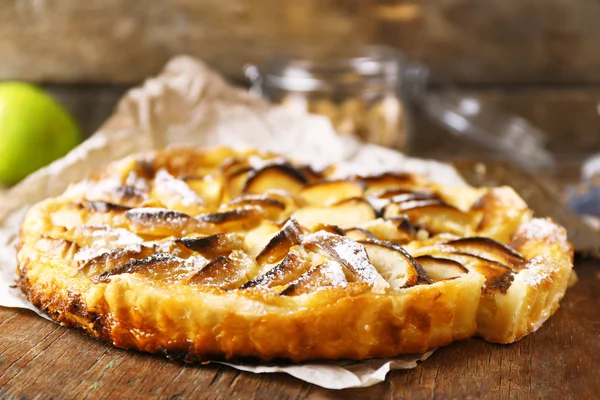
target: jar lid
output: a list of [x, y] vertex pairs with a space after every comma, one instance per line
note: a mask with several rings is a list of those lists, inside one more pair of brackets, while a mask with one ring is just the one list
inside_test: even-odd
[[392, 48], [384, 46], [365, 46], [355, 51], [346, 53], [342, 55], [329, 55], [325, 56], [298, 51], [282, 54], [272, 59], [262, 68], [251, 66], [246, 66], [246, 74], [253, 82], [260, 78], [266, 86], [293, 91], [311, 91], [369, 84], [382, 85], [389, 87], [395, 87], [405, 67], [405, 60], [400, 52]]

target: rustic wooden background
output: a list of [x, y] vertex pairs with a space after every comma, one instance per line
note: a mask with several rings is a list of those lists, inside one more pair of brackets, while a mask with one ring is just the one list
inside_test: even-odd
[[0, 79], [19, 78], [60, 83], [134, 83], [156, 73], [170, 56], [183, 53], [199, 56], [231, 77], [240, 77], [243, 63], [264, 61], [272, 52], [296, 42], [310, 43], [331, 49], [362, 41], [376, 41], [400, 47], [411, 57], [429, 63], [437, 83], [457, 83], [473, 85], [518, 84], [596, 85], [600, 83], [600, 54], [597, 50], [600, 39], [600, 2], [593, 0], [412, 0], [304, 0], [300, 2], [272, 0], [230, 0], [226, 2], [211, 0], [166, 0], [148, 1], [108, 0], [93, 2], [69, 0], [0, 0]]
[[[171, 0], [149, 1], [107, 0], [100, 2], [53, 0], [0, 0], [0, 80], [19, 79], [47, 83], [77, 116], [87, 133], [91, 133], [109, 113], [121, 93], [127, 88], [158, 72], [170, 57], [184, 53], [200, 57], [232, 80], [243, 84], [242, 67], [247, 62], [262, 63], [275, 52], [294, 44], [310, 44], [326, 51], [334, 51], [357, 43], [374, 42], [397, 46], [412, 59], [426, 62], [432, 70], [432, 90], [444, 90], [449, 86], [490, 104], [530, 119], [550, 134], [549, 148], [565, 157], [585, 155], [600, 151], [600, 51], [600, 2], [592, 0], [487, 0], [305, 0], [301, 2], [270, 0], [230, 0], [226, 3], [213, 0]], [[417, 139], [413, 153], [426, 156], [439, 153], [442, 148], [448, 153], [474, 154], [481, 152], [480, 148], [459, 143], [420, 115], [417, 120]]]
[[[549, 133], [551, 150], [567, 157], [600, 151], [600, 51], [600, 3], [593, 0], [487, 0], [305, 0], [301, 2], [270, 0], [230, 0], [226, 3], [213, 0], [171, 0], [149, 1], [107, 0], [100, 2], [48, 0], [0, 0], [0, 80], [21, 79], [51, 84], [56, 93], [75, 113], [88, 133], [97, 127], [125, 89], [158, 72], [170, 57], [184, 53], [200, 57], [234, 81], [243, 83], [242, 66], [248, 62], [262, 63], [274, 52], [295, 44], [310, 44], [329, 52], [358, 43], [374, 42], [397, 46], [412, 59], [426, 62], [432, 70], [432, 90], [443, 90], [449, 85], [469, 95], [529, 119]], [[414, 153], [426, 156], [447, 148], [448, 152], [474, 153], [482, 151], [478, 147], [459, 144], [444, 131], [419, 116]]]

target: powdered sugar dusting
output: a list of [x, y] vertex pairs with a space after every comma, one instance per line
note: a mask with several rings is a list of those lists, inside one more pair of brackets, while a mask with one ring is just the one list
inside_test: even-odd
[[75, 254], [74, 259], [77, 261], [89, 259], [115, 249], [135, 245], [143, 244], [143, 239], [128, 230], [121, 228], [115, 228], [105, 225], [100, 225], [98, 226], [88, 226], [89, 230], [89, 234], [92, 240], [89, 246], [84, 246]]
[[334, 261], [330, 260], [326, 260], [322, 266], [321, 272], [325, 275], [332, 285], [337, 286], [342, 286], [346, 284], [347, 280], [344, 273], [342, 265]]
[[542, 241], [555, 243], [562, 247], [563, 251], [568, 252], [572, 250], [567, 239], [567, 235], [565, 229], [557, 225], [550, 219], [535, 218], [522, 225], [516, 235], [516, 236], [530, 241], [540, 242]]
[[547, 219], [536, 218], [528, 222], [521, 227], [521, 233], [529, 239], [539, 241], [558, 236], [561, 232], [562, 233], [554, 223]]
[[193, 255], [186, 259], [185, 258], [184, 264], [185, 268], [189, 270], [191, 272], [196, 272], [200, 270], [205, 266], [206, 266], [209, 261], [209, 260], [205, 258], [200, 255]]
[[366, 251], [364, 247], [353, 240], [324, 231], [319, 231], [307, 236], [304, 243], [315, 246], [329, 254], [339, 261], [350, 270], [362, 281], [372, 284], [375, 290], [380, 290], [389, 287], [389, 283], [385, 281], [370, 262]]
[[188, 207], [195, 206], [202, 206], [204, 203], [203, 199], [194, 191], [189, 186], [189, 185], [182, 180], [176, 178], [169, 173], [166, 169], [162, 168], [157, 172], [154, 183], [155, 184], [154, 191], [164, 191], [167, 196], [173, 198], [181, 203], [181, 205]]
[[142, 207], [128, 210], [126, 214], [130, 219], [137, 220], [147, 220], [164, 222], [168, 224], [181, 224], [189, 220], [190, 216], [182, 212], [175, 211], [165, 208]]
[[141, 252], [142, 244], [133, 244], [128, 246], [120, 247], [112, 247], [114, 248], [105, 247], [89, 246], [80, 248], [78, 252], [74, 255], [73, 259], [76, 261], [83, 261], [91, 259], [99, 256], [106, 253], [113, 252], [129, 252], [129, 251], [137, 253]]

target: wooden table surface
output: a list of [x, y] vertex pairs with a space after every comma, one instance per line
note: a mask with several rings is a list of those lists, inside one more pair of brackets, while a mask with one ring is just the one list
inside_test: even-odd
[[600, 260], [576, 259], [576, 270], [579, 276], [579, 282], [568, 291], [557, 313], [536, 332], [511, 345], [494, 345], [479, 339], [468, 339], [438, 350], [429, 359], [413, 370], [391, 372], [385, 382], [368, 388], [336, 391], [323, 389], [283, 374], [253, 374], [214, 364], [194, 366], [168, 361], [161, 357], [120, 350], [92, 339], [77, 331], [64, 328], [41, 318], [29, 311], [0, 308], [0, 399], [104, 399], [119, 398], [178, 399], [182, 398], [233, 399], [267, 398], [274, 399], [327, 399], [331, 398], [358, 399], [397, 399], [402, 398], [425, 399], [483, 398], [490, 399], [600, 399], [600, 379], [598, 372], [600, 365]]

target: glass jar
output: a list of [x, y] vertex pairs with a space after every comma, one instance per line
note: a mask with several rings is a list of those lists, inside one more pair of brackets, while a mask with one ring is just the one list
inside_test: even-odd
[[365, 46], [356, 53], [342, 56], [312, 56], [299, 57], [283, 56], [273, 59], [263, 67], [247, 66], [245, 72], [252, 85], [252, 90], [274, 103], [302, 112], [308, 112], [328, 117], [338, 134], [354, 136], [365, 141], [406, 151], [412, 131], [408, 99], [417, 92], [424, 90], [427, 73], [426, 68], [420, 65], [407, 64], [402, 54], [391, 48], [383, 46]]

